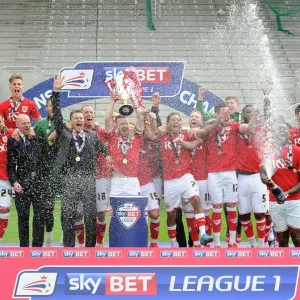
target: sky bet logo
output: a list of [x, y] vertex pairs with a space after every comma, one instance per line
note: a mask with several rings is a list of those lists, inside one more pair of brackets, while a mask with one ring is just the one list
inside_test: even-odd
[[[135, 67], [136, 71], [137, 71], [137, 75], [141, 83], [141, 84], [152, 83], [165, 84], [169, 84], [170, 82], [170, 68], [168, 67], [156, 67], [152, 66], [154, 67]], [[125, 67], [104, 67], [105, 72], [106, 80], [111, 80], [116, 78], [117, 76], [122, 74], [124, 69], [129, 68], [124, 66]]]
[[156, 275], [153, 273], [65, 273], [65, 294], [70, 295], [157, 295], [157, 286]]

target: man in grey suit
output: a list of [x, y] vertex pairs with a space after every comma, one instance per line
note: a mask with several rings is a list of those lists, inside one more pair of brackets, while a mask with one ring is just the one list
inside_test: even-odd
[[86, 232], [86, 247], [94, 247], [96, 242], [96, 192], [95, 188], [96, 168], [96, 152], [99, 151], [109, 156], [108, 151], [105, 145], [99, 139], [96, 132], [88, 130], [84, 130], [84, 118], [81, 111], [72, 111], [70, 115], [70, 122], [71, 130], [64, 125], [60, 105], [59, 90], [64, 86], [63, 79], [58, 75], [54, 80], [52, 100], [54, 117], [54, 124], [59, 144], [59, 149], [55, 164], [62, 169], [63, 175], [62, 210], [63, 245], [66, 247], [75, 247], [75, 231], [76, 213], [79, 201], [82, 201], [84, 209], [84, 217]]

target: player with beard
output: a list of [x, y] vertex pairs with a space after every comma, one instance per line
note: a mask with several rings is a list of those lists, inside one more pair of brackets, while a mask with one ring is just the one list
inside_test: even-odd
[[[200, 200], [205, 216], [206, 229], [206, 233], [210, 235], [212, 234], [212, 224], [211, 219], [209, 214], [212, 208], [212, 206], [207, 187], [207, 175], [208, 177], [206, 162], [207, 150], [205, 146], [203, 145], [204, 143], [203, 139], [199, 139], [198, 147], [190, 152], [191, 158], [192, 173], [197, 183], [199, 191]], [[176, 238], [180, 247], [186, 247], [186, 241], [183, 224], [182, 223], [182, 214], [181, 210], [178, 210], [176, 218], [177, 229], [177, 234]], [[203, 123], [202, 116], [200, 112], [194, 109], [191, 114], [189, 120], [189, 128], [200, 128]], [[198, 233], [198, 228], [189, 228], [190, 234], [188, 243], [191, 248], [193, 246], [193, 242], [191, 239], [191, 231], [196, 230]]]
[[213, 212], [212, 217], [214, 236], [214, 241], [215, 247], [220, 247], [220, 234], [222, 222], [222, 218], [221, 216], [223, 203], [227, 205], [228, 215], [227, 219], [229, 230], [229, 240], [228, 247], [236, 247], [236, 231], [237, 215], [236, 211], [237, 195], [237, 179], [235, 170], [237, 169], [237, 165], [236, 146], [237, 136], [240, 132], [245, 133], [249, 131], [249, 124], [240, 124], [230, 121], [230, 118], [223, 120], [223, 110], [226, 109], [228, 113], [228, 106], [224, 103], [220, 103], [215, 106], [216, 117], [220, 122], [221, 125], [216, 128], [211, 134], [206, 144], [208, 149], [207, 161], [208, 175], [208, 189], [213, 205]]
[[[241, 113], [238, 111], [239, 107], [239, 103], [238, 99], [234, 96], [227, 96], [224, 102], [228, 107], [231, 121], [239, 123], [241, 120]], [[206, 92], [206, 90], [204, 87], [200, 87], [198, 93], [198, 100], [196, 105], [196, 109], [201, 112], [204, 121], [211, 120], [209, 119], [215, 118], [215, 113], [213, 113], [205, 112], [203, 100]], [[238, 215], [237, 225], [236, 236], [236, 241], [237, 243], [241, 242], [241, 228], [242, 226], [239, 214]], [[224, 207], [224, 212], [226, 219], [227, 226], [226, 235], [226, 242], [229, 242], [229, 227], [227, 222], [228, 218], [228, 214], [227, 209], [225, 204]]]
[[277, 186], [281, 188], [284, 194], [283, 197], [286, 199], [279, 199], [274, 197], [273, 193], [270, 193], [270, 213], [273, 221], [274, 227], [278, 237], [280, 247], [288, 247], [289, 238], [291, 238], [295, 247], [300, 247], [300, 183], [299, 179], [300, 171], [300, 148], [292, 144], [289, 140], [289, 132], [286, 124], [277, 124], [273, 131], [277, 133], [277, 145], [279, 148], [279, 152], [275, 161], [269, 178], [266, 170], [266, 166], [261, 165], [260, 169], [261, 179], [271, 190]]
[[[265, 185], [261, 181], [259, 171], [260, 160], [254, 144], [253, 131], [248, 132], [250, 133], [239, 133], [237, 137], [237, 154], [238, 192], [238, 202], [241, 221], [244, 231], [252, 247], [256, 247], [257, 245], [251, 220], [251, 212], [253, 212], [256, 220], [256, 227], [258, 239], [258, 247], [264, 247], [266, 232], [266, 219], [265, 215], [267, 212], [269, 205], [269, 193]], [[248, 105], [243, 108], [242, 113], [243, 123], [247, 125], [250, 121], [255, 107], [252, 105]]]
[[144, 120], [143, 115], [136, 110], [137, 115], [136, 132], [132, 135], [130, 135], [130, 121], [125, 117], [119, 114], [115, 119], [115, 125], [113, 121], [113, 115], [115, 102], [113, 97], [105, 115], [105, 126], [106, 136], [108, 143], [108, 148], [111, 154], [113, 162], [112, 169], [112, 178], [111, 183], [110, 196], [114, 196], [129, 195], [136, 196], [141, 194], [140, 185], [137, 176], [138, 176], [139, 162], [139, 154], [141, 143], [143, 136]]
[[[213, 124], [209, 125], [202, 129], [194, 129], [189, 132], [182, 132], [182, 119], [180, 115], [174, 112], [168, 115], [167, 120], [167, 134], [161, 137], [151, 127], [149, 123], [146, 123], [146, 131], [148, 131], [148, 136], [152, 139], [159, 139], [161, 143], [161, 152], [164, 175], [164, 193], [167, 212], [167, 219], [168, 233], [172, 247], [177, 247], [176, 236], [176, 208], [182, 207], [186, 215], [188, 227], [192, 228], [191, 235], [194, 246], [205, 245], [214, 239], [205, 233], [205, 216], [200, 201], [198, 187], [194, 178], [191, 173], [191, 164], [190, 151], [196, 148], [199, 143], [197, 139], [206, 135], [220, 124], [217, 120]], [[198, 229], [199, 229], [201, 238], [199, 244]]]
[[16, 119], [19, 114], [25, 114], [37, 121], [41, 118], [37, 105], [32, 101], [24, 97], [23, 96], [24, 87], [23, 83], [23, 79], [21, 74], [13, 74], [9, 79], [9, 88], [11, 92], [11, 97], [8, 99], [0, 103], [0, 115], [4, 116], [6, 127], [10, 129], [10, 128], [14, 129], [17, 128], [16, 123]]
[[9, 129], [5, 126], [4, 117], [0, 115], [0, 192], [1, 190], [0, 199], [0, 241], [1, 241], [5, 233], [8, 223], [9, 214], [12, 203], [12, 188], [10, 183], [8, 179], [7, 168], [7, 144], [8, 138], [12, 135], [13, 131], [12, 129]]

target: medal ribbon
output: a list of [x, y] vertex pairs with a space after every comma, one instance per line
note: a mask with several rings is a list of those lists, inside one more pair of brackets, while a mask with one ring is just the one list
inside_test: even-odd
[[220, 134], [216, 128], [215, 133], [215, 141], [216, 145], [221, 152], [222, 149], [222, 145], [221, 140], [220, 138], [224, 136], [226, 132], [224, 126], [221, 126], [221, 129]]
[[240, 134], [246, 145], [247, 146], [249, 146], [251, 140], [253, 136], [253, 132], [249, 132], [249, 134], [244, 133], [240, 133]]
[[289, 163], [287, 164], [285, 160], [281, 155], [280, 160], [283, 163], [286, 168], [291, 169], [293, 168], [293, 154], [292, 143], [289, 141], [287, 145], [288, 147], [288, 152], [287, 156]]
[[119, 137], [119, 143], [121, 150], [122, 153], [124, 157], [126, 157], [129, 149], [130, 140], [128, 137], [127, 140], [123, 140], [123, 138], [121, 137]]
[[77, 134], [74, 130], [72, 133], [77, 153], [81, 153], [83, 149], [85, 146], [85, 139], [86, 137], [84, 132], [83, 131], [78, 135], [81, 136], [82, 140], [82, 143], [79, 147], [79, 144], [77, 138]]
[[13, 115], [17, 112], [24, 98], [25, 97], [21, 97], [20, 101], [19, 99], [16, 105], [15, 104], [15, 103], [11, 97], [10, 99], [10, 105], [12, 109]]
[[51, 131], [51, 120], [49, 116], [48, 118], [48, 124], [46, 132], [48, 136], [50, 135]]
[[[174, 143], [170, 132], [168, 133], [172, 149], [174, 154], [177, 159], [179, 158], [181, 151], [181, 146], [180, 144], [176, 145], [178, 146], [176, 147], [175, 143]], [[181, 132], [178, 134], [178, 138], [182, 139], [182, 134]]]

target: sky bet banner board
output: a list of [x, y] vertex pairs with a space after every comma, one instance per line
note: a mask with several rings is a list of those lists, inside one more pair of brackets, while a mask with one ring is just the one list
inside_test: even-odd
[[1, 283], [0, 288], [1, 300], [16, 299], [54, 300], [71, 299], [133, 299], [164, 299], [214, 299], [231, 300], [240, 298], [244, 300], [263, 299], [281, 300], [294, 299], [300, 299], [299, 272], [300, 250], [290, 249], [238, 249], [234, 250], [222, 249], [195, 250], [191, 249], [156, 249], [126, 248], [121, 249], [113, 248], [92, 249], [70, 248], [55, 248], [27, 249], [1, 247], [0, 252], [0, 273]]
[[[105, 97], [109, 97], [109, 92], [104, 83], [106, 79], [114, 79], [119, 72], [128, 67], [132, 66], [136, 68], [138, 76], [145, 91], [143, 98], [151, 101], [151, 97], [154, 92], [159, 92], [161, 99], [161, 103], [178, 110], [187, 115], [195, 108], [198, 93], [199, 85], [184, 78], [184, 62], [81, 62], [70, 68], [65, 68], [61, 70], [62, 77], [63, 75], [66, 83], [64, 90], [61, 94], [61, 107], [66, 107], [84, 101], [91, 99]], [[53, 79], [49, 79], [33, 87], [25, 92], [24, 96], [35, 101], [43, 117], [46, 113], [45, 107], [46, 99], [52, 95]], [[208, 111], [212, 110], [215, 105], [223, 100], [209, 92], [205, 95], [205, 104]]]

